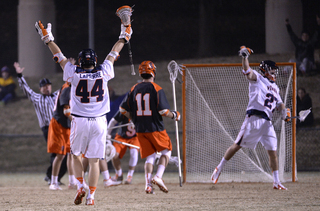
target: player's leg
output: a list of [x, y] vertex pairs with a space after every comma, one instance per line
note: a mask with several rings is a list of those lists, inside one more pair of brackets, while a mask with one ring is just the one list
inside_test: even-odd
[[167, 149], [160, 151], [161, 155], [161, 157], [159, 158], [159, 162], [156, 175], [152, 178], [152, 183], [157, 185], [160, 189], [162, 191], [166, 193], [168, 193], [168, 188], [166, 187], [162, 178], [163, 175], [166, 167], [168, 165], [169, 159], [171, 156], [172, 151], [171, 151]]
[[76, 183], [76, 179], [74, 173], [73, 166], [72, 155], [69, 153], [67, 153], [67, 167], [68, 171], [69, 179], [68, 189], [75, 189], [77, 188]]
[[[117, 151], [113, 159], [112, 158], [112, 163], [115, 169], [115, 171], [116, 175], [113, 177], [112, 178], [113, 181], [120, 181], [122, 183], [123, 178], [123, 174], [121, 166], [121, 161], [119, 157], [119, 152]], [[119, 150], [117, 148], [116, 148], [116, 150]]]
[[113, 181], [110, 176], [108, 168], [108, 165], [106, 161], [101, 159], [99, 160], [100, 170], [103, 177], [103, 182], [105, 189], [106, 187], [115, 186], [121, 184], [121, 182], [117, 181]]
[[132, 179], [134, 172], [136, 166], [138, 161], [138, 149], [132, 148], [131, 147], [130, 151], [129, 168], [127, 176], [125, 183], [126, 184], [130, 184], [132, 183]]
[[153, 194], [153, 188], [151, 180], [152, 182], [152, 176], [153, 168], [155, 160], [156, 153], [154, 153], [150, 155], [146, 158], [144, 169], [145, 169], [145, 181], [146, 183], [145, 190], [147, 194]]
[[83, 170], [82, 159], [82, 155], [76, 156], [77, 155], [72, 155], [73, 166], [74, 170], [74, 174], [76, 178], [77, 186], [78, 187], [76, 196], [75, 197], [74, 202], [77, 206], [78, 205], [82, 203], [82, 199], [85, 195], [86, 194], [83, 182], [84, 182], [83, 175]]
[[63, 160], [65, 156], [61, 154], [56, 154], [56, 156], [53, 162], [52, 168], [51, 183], [49, 187], [50, 190], [63, 190], [59, 187], [58, 180], [58, 176], [62, 161]]
[[287, 188], [282, 185], [279, 178], [278, 163], [277, 151], [269, 150], [268, 149], [269, 160], [270, 166], [272, 170], [273, 176], [274, 181], [273, 186], [274, 189], [285, 190], [287, 190]]
[[100, 172], [99, 163], [100, 163], [98, 158], [88, 158], [89, 162], [89, 173], [88, 178], [89, 190], [87, 198], [86, 205], [94, 205], [94, 201], [93, 201], [96, 188], [98, 183]]

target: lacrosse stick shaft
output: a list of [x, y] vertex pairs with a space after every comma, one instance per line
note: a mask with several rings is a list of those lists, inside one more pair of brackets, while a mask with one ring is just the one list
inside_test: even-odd
[[135, 145], [130, 144], [123, 142], [113, 139], [108, 139], [108, 140], [121, 144], [131, 147], [138, 149], [139, 149], [141, 148]]
[[131, 75], [136, 75], [134, 68], [134, 66], [132, 54], [130, 41], [129, 40], [127, 44], [128, 46], [129, 60], [130, 60], [131, 68]]
[[112, 129], [110, 130], [114, 129], [124, 127], [133, 125], [132, 126], [135, 124], [131, 123], [126, 123], [128, 124], [124, 124], [112, 127], [111, 127], [107, 129]]
[[[175, 131], [176, 139], [177, 151], [177, 155], [178, 159], [180, 162], [180, 154], [179, 139], [178, 122], [179, 121], [175, 121]], [[176, 101], [176, 94], [175, 87], [175, 83], [173, 80], [172, 84], [173, 92], [174, 109], [175, 111], [177, 110]], [[179, 177], [180, 187], [182, 187], [182, 182], [181, 167], [181, 163], [179, 162], [178, 165], [179, 173]]]

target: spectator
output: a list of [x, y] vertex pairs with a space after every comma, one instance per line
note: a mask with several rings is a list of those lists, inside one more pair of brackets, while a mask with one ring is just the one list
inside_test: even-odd
[[296, 62], [298, 71], [298, 74], [306, 75], [308, 73], [314, 69], [315, 69], [314, 50], [317, 43], [320, 29], [320, 19], [317, 15], [316, 18], [318, 26], [316, 31], [310, 39], [310, 33], [304, 29], [301, 34], [301, 38], [298, 38], [298, 37], [293, 31], [288, 19], [287, 18], [285, 22], [287, 29], [287, 30], [293, 43], [295, 47], [295, 60], [290, 60], [290, 62]]
[[[305, 88], [302, 88], [302, 87], [298, 89], [297, 104], [297, 113], [298, 115], [301, 110], [308, 110], [306, 109], [312, 108], [312, 100], [308, 93], [307, 94]], [[314, 119], [312, 109], [311, 110], [311, 112], [302, 123], [301, 121], [300, 123], [299, 119], [297, 119], [297, 127], [309, 126], [313, 126]]]
[[12, 77], [9, 72], [10, 72], [9, 68], [7, 66], [3, 66], [5, 67], [2, 67], [1, 72], [2, 77], [0, 79], [0, 106], [4, 106], [5, 105], [11, 100], [14, 98], [15, 98], [15, 91], [16, 85]]

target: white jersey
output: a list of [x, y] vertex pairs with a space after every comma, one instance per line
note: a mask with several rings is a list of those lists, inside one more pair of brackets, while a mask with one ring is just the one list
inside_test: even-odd
[[273, 113], [276, 107], [281, 103], [283, 103], [281, 98], [279, 94], [279, 87], [273, 82], [271, 82], [256, 71], [252, 70], [255, 75], [256, 73], [257, 79], [256, 81], [249, 80], [249, 102], [247, 107], [247, 111], [253, 109], [265, 112], [271, 121], [272, 119]]
[[114, 78], [114, 71], [113, 64], [109, 60], [105, 60], [102, 65], [97, 66], [95, 69], [98, 70], [91, 73], [83, 72], [83, 70], [75, 65], [74, 65], [69, 62], [67, 62], [64, 68], [63, 80], [71, 83], [70, 101], [71, 113], [72, 115], [76, 115], [82, 117], [98, 117], [104, 115], [110, 111], [110, 106], [109, 93], [107, 84], [110, 79]]

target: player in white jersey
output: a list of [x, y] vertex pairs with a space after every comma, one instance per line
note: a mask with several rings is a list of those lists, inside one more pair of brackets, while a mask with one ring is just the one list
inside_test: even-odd
[[113, 65], [124, 45], [130, 40], [132, 33], [131, 24], [125, 27], [122, 23], [119, 39], [114, 45], [111, 51], [107, 56], [101, 65], [97, 65], [97, 54], [91, 49], [85, 49], [79, 53], [78, 60], [79, 66], [74, 65], [69, 62], [63, 54], [58, 46], [53, 42], [54, 38], [51, 32], [51, 26], [50, 22], [45, 29], [41, 21], [37, 21], [35, 26], [41, 38], [48, 47], [54, 56], [54, 60], [58, 63], [64, 71], [63, 78], [66, 81], [71, 83], [71, 90], [70, 95], [71, 101], [70, 105], [72, 118], [70, 140], [71, 153], [73, 154], [75, 177], [77, 178], [78, 188], [74, 203], [77, 205], [81, 203], [86, 193], [83, 184], [83, 176], [84, 174], [81, 159], [82, 154], [89, 159], [89, 190], [86, 201], [86, 205], [94, 205], [94, 196], [99, 177], [99, 159], [104, 159], [105, 154], [106, 134], [107, 123], [106, 114], [110, 109], [109, 94], [107, 84], [110, 79], [114, 78], [114, 70]]
[[245, 46], [240, 47], [239, 55], [242, 56], [242, 61], [243, 73], [249, 82], [249, 102], [247, 108], [245, 120], [235, 141], [227, 150], [219, 165], [215, 169], [211, 177], [212, 181], [215, 185], [224, 166], [241, 147], [255, 149], [256, 145], [260, 142], [268, 152], [270, 162], [270, 166], [272, 170], [274, 179], [273, 188], [281, 190], [288, 190], [280, 182], [278, 171], [277, 144], [277, 139], [275, 131], [271, 121], [275, 109], [280, 110], [282, 119], [288, 122], [291, 114], [289, 109], [286, 109], [284, 103], [283, 103], [279, 94], [279, 89], [275, 82], [278, 70], [275, 62], [269, 60], [261, 61], [260, 66], [261, 74], [250, 68], [248, 58], [253, 51]]

